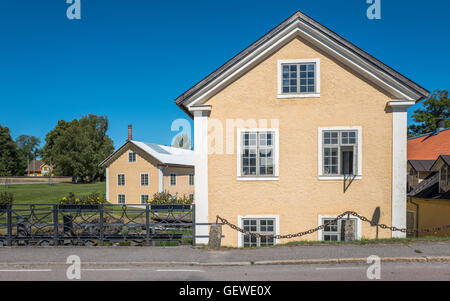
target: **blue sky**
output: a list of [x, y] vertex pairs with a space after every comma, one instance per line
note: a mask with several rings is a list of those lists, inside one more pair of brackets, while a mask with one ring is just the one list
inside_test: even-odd
[[448, 57], [450, 30], [448, 23], [449, 1], [381, 0], [382, 20], [368, 20], [366, 16], [367, 0], [265, 1], [186, 1], [112, 0], [81, 0], [81, 20], [69, 20], [66, 16], [66, 0], [0, 0], [0, 125], [9, 127], [14, 138], [22, 134], [34, 135], [44, 140], [46, 133], [52, 129], [60, 119], [71, 120], [90, 113], [109, 116], [110, 125], [109, 133], [117, 148], [126, 140], [127, 124], [133, 124], [134, 139], [169, 144], [174, 134], [170, 128], [172, 120], [187, 117], [174, 103], [174, 99], [218, 67], [298, 10], [302, 11], [429, 90], [450, 89], [450, 61]]

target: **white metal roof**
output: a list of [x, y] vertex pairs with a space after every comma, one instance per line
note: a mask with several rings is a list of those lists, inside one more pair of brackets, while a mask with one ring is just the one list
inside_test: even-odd
[[133, 141], [129, 141], [146, 152], [160, 162], [164, 164], [182, 165], [189, 166], [195, 166], [194, 151], [190, 150], [173, 147], [151, 143], [149, 143], [132, 140]]

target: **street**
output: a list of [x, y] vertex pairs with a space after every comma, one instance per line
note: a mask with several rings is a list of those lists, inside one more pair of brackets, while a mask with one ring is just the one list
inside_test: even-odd
[[[337, 281], [349, 280], [354, 281], [368, 281], [366, 273], [369, 265], [359, 264], [307, 264], [303, 265], [279, 265], [219, 266], [207, 266], [203, 267], [193, 266], [174, 266], [166, 265], [150, 267], [128, 267], [124, 266], [119, 268], [91, 267], [81, 267], [81, 281], [100, 281], [104, 280], [113, 281], [328, 281], [332, 280]], [[450, 280], [450, 263], [381, 263], [381, 281], [446, 281]], [[0, 269], [0, 281], [63, 281], [68, 280], [66, 273], [67, 267], [61, 266], [55, 267], [35, 267], [5, 268]]]

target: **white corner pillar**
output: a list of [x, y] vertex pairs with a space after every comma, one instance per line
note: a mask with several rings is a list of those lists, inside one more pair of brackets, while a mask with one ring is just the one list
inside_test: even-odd
[[[195, 164], [195, 192], [194, 196], [195, 210], [195, 223], [208, 223], [208, 118], [209, 110], [203, 107], [201, 110], [192, 110], [194, 114], [194, 142]], [[209, 227], [206, 225], [195, 225], [195, 235], [200, 237], [195, 237], [195, 244], [208, 244]]]
[[159, 193], [163, 193], [164, 191], [164, 167], [162, 166], [158, 166], [158, 191]]
[[[109, 202], [110, 202], [109, 191], [109, 170], [108, 166], [105, 170], [106, 178], [106, 201]], [[51, 170], [50, 172], [52, 172]]]
[[[406, 228], [407, 194], [407, 113], [407, 109], [416, 103], [413, 101], [398, 100], [392, 101], [389, 104], [392, 109], [393, 119], [392, 164], [392, 226], [399, 228]], [[397, 231], [392, 233], [392, 238], [406, 238], [406, 233]]]

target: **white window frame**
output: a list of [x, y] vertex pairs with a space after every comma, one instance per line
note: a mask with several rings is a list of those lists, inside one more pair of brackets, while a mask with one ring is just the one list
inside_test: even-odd
[[[278, 60], [277, 84], [278, 88], [277, 93], [279, 99], [284, 98], [316, 98], [320, 97], [320, 58], [316, 58], [312, 59], [306, 59], [284, 60]], [[315, 73], [316, 71], [315, 78], [315, 93], [305, 93], [289, 94], [283, 93], [282, 88], [282, 66], [285, 64], [301, 64], [304, 63], [315, 63]]]
[[[242, 229], [243, 229], [243, 220], [246, 219], [274, 219], [275, 221], [275, 233], [276, 235], [280, 235], [280, 230], [279, 215], [249, 215], [243, 216], [239, 215], [238, 218], [238, 227]], [[238, 246], [239, 248], [243, 248], [243, 237], [244, 233], [238, 232]], [[280, 243], [279, 239], [274, 239], [274, 245], [276, 245]]]
[[357, 141], [358, 139], [357, 146], [358, 144], [357, 151], [357, 174], [354, 179], [357, 180], [362, 180], [363, 171], [362, 160], [362, 155], [363, 157], [362, 151], [363, 147], [362, 134], [363, 134], [361, 126], [337, 126], [333, 127], [319, 127], [318, 130], [318, 176], [319, 180], [326, 180], [330, 181], [339, 180], [343, 180], [345, 175], [340, 175], [328, 176], [323, 174], [323, 131], [357, 131], [358, 136]]
[[[118, 193], [120, 194], [117, 194], [117, 203], [119, 204], [123, 204], [121, 205], [126, 204], [126, 194], [122, 193]], [[120, 196], [123, 195], [124, 197], [124, 203], [120, 203], [119, 200], [120, 202], [119, 196]]]
[[[142, 187], [146, 187], [150, 186], [150, 177], [149, 173], [140, 173], [140, 186]], [[143, 175], [147, 175], [147, 185], [143, 185], [142, 182], [142, 177]]]
[[[150, 198], [148, 194], [141, 194], [140, 197], [140, 204], [142, 204], [143, 205], [148, 203], [148, 201]], [[142, 198], [143, 196], [147, 196], [147, 202], [146, 203], [142, 203]]]
[[[189, 176], [188, 180], [189, 182], [189, 186], [194, 186], [195, 184], [195, 177], [193, 173], [190, 173]], [[191, 181], [192, 178], [192, 183]]]
[[[279, 181], [279, 129], [275, 128], [271, 128], [267, 129], [263, 128], [259, 129], [248, 129], [238, 128], [237, 131], [237, 181]], [[241, 168], [242, 168], [241, 158], [242, 156], [242, 132], [274, 132], [274, 159], [273, 157], [274, 163], [274, 176], [243, 176]]]
[[[128, 154], [128, 163], [136, 163], [137, 161], [137, 152], [133, 151], [129, 151]], [[134, 161], [130, 161], [130, 154], [134, 154], [134, 159], [135, 159]]]
[[[362, 220], [357, 217], [352, 216], [350, 219], [352, 219], [356, 220], [356, 235], [355, 239], [359, 241], [362, 237]], [[323, 225], [323, 219], [336, 219], [338, 215], [318, 215], [318, 226]], [[318, 241], [323, 241], [323, 234], [324, 230], [322, 229], [318, 231]], [[338, 234], [339, 232], [340, 226], [338, 226]], [[341, 219], [345, 219], [348, 217], [345, 217]]]
[[[117, 175], [117, 186], [122, 187], [126, 185], [126, 177], [124, 173], [120, 173], [118, 174]], [[120, 176], [123, 175], [124, 180], [124, 184], [122, 185], [119, 184], [119, 176]]]
[[[176, 186], [177, 184], [177, 177], [176, 173], [170, 173], [170, 179], [169, 177], [170, 182], [170, 186]], [[176, 176], [174, 178], [175, 180], [175, 184], [172, 184], [172, 176]]]

